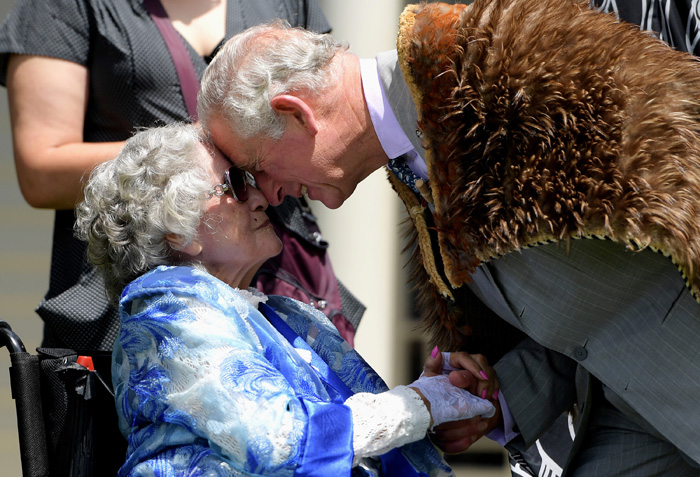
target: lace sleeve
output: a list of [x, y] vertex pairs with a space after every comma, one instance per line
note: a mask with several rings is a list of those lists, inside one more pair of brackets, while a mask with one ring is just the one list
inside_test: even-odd
[[379, 394], [365, 393], [357, 393], [346, 400], [345, 404], [351, 408], [353, 421], [353, 448], [354, 454], [353, 465], [357, 464], [362, 458], [382, 455], [392, 449], [420, 439], [424, 437], [430, 424], [430, 414], [420, 396], [413, 390], [405, 386], [398, 386], [393, 389]]

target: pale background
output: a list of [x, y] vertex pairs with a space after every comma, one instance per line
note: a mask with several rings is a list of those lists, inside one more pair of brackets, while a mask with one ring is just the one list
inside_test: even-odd
[[[331, 243], [330, 253], [337, 274], [368, 308], [356, 336], [356, 347], [374, 368], [386, 379], [390, 386], [405, 383], [416, 373], [416, 358], [422, 359], [427, 350], [422, 338], [414, 329], [416, 322], [410, 315], [410, 302], [405, 285], [399, 228], [405, 210], [387, 182], [383, 171], [378, 171], [360, 185], [353, 196], [339, 210], [329, 211], [316, 201], [312, 205], [320, 219], [325, 238]], [[8, 321], [23, 340], [28, 351], [33, 351], [39, 344], [41, 333], [41, 321], [33, 311], [48, 286], [53, 215], [51, 211], [32, 209], [24, 201], [17, 186], [13, 161], [6, 92], [3, 87], [0, 97], [0, 318]], [[398, 17], [405, 2], [401, 0], [319, 0], [334, 29], [333, 36], [350, 44], [350, 49], [362, 57], [373, 57], [376, 53], [394, 48]], [[2, 348], [0, 355], [0, 476], [21, 476], [14, 403], [9, 392], [9, 360], [7, 350]], [[459, 476], [481, 477], [510, 475], [501, 451], [495, 444], [483, 439], [467, 456], [468, 463], [454, 463]], [[0, 0], [0, 18], [4, 19], [14, 3], [10, 0]]]

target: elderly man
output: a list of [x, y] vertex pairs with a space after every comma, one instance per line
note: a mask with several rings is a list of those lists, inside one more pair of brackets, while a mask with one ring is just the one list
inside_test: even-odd
[[[574, 475], [697, 475], [700, 464], [700, 361], [694, 340], [700, 335], [700, 219], [700, 104], [695, 100], [700, 89], [700, 64], [646, 34], [570, 0], [478, 0], [468, 7], [433, 4], [407, 7], [401, 18], [397, 50], [381, 54], [374, 60], [360, 60], [328, 37], [272, 25], [250, 30], [230, 40], [206, 72], [199, 100], [199, 116], [229, 160], [251, 172], [272, 205], [286, 196], [305, 194], [337, 209], [361, 181], [377, 168], [387, 166], [391, 183], [407, 206], [419, 248], [414, 256], [415, 278], [422, 283], [426, 325], [443, 349], [462, 347], [494, 321], [493, 314], [527, 336], [494, 363], [500, 382], [501, 419], [488, 422], [493, 437], [515, 450], [529, 447], [575, 402], [578, 431], [567, 470]], [[454, 428], [443, 437], [459, 448]], [[484, 303], [490, 314], [468, 313]]]

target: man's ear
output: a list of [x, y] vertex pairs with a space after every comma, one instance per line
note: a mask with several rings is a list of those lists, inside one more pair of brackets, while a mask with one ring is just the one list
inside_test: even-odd
[[318, 125], [313, 111], [309, 105], [303, 100], [296, 96], [285, 94], [274, 97], [270, 102], [271, 108], [278, 114], [288, 116], [295, 121], [311, 135], [314, 136], [318, 133]]
[[193, 240], [189, 243], [185, 244], [182, 236], [174, 233], [168, 233], [165, 237], [173, 249], [178, 252], [194, 257], [200, 254], [203, 248], [200, 242]]

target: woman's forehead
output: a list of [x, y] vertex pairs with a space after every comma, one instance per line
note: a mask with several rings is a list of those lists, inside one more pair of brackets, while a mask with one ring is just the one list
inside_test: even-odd
[[231, 164], [223, 154], [213, 143], [205, 142], [200, 142], [198, 149], [198, 156], [200, 161], [206, 166], [216, 171], [228, 168]]

